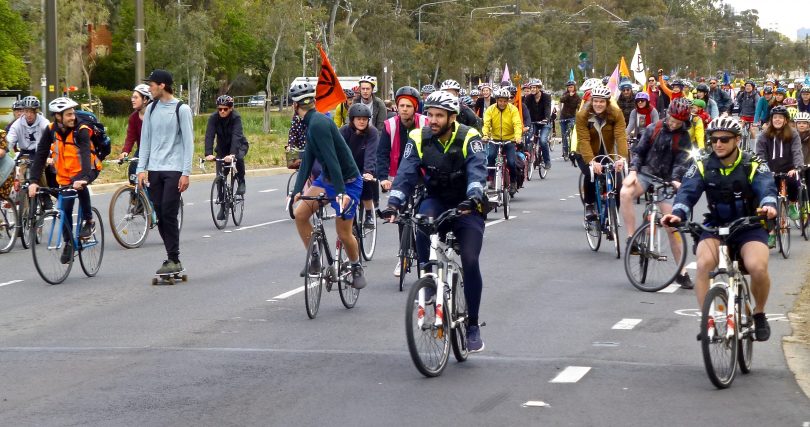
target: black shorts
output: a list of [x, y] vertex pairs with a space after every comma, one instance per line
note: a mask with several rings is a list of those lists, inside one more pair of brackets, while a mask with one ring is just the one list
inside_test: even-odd
[[[748, 230], [737, 233], [733, 238], [728, 241], [729, 246], [737, 251], [746, 243], [754, 241], [760, 242], [766, 245], [768, 244], [768, 232], [762, 227], [754, 229]], [[708, 238], [718, 238], [715, 234], [703, 232], [700, 237], [701, 241]]]
[[374, 199], [375, 193], [374, 194], [375, 188], [373, 188], [377, 185], [377, 181], [363, 181], [363, 186], [361, 194], [360, 199], [361, 200], [365, 201]]

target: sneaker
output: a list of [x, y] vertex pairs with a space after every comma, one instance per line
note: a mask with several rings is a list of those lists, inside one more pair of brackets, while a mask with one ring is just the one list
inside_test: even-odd
[[476, 325], [471, 325], [467, 327], [466, 343], [467, 345], [467, 350], [471, 353], [475, 353], [483, 351], [485, 347], [485, 345], [480, 336], [480, 326]]
[[788, 215], [791, 220], [795, 221], [799, 220], [799, 212], [797, 207], [795, 203], [791, 203], [788, 208]]
[[237, 195], [244, 195], [246, 191], [246, 185], [244, 180], [240, 180], [238, 183], [237, 189], [236, 192]]
[[515, 196], [514, 195], [517, 191], [517, 187], [516, 183], [512, 182], [509, 187], [509, 192], [511, 196]]
[[544, 166], [546, 170], [550, 170], [552, 166], [551, 162], [545, 162], [545, 165]]
[[373, 220], [373, 214], [369, 213], [367, 213], [363, 222], [363, 227], [368, 230], [372, 230], [375, 228], [375, 224]]
[[60, 258], [60, 262], [63, 264], [67, 264], [70, 262], [72, 255], [72, 246], [65, 244]]
[[79, 237], [82, 239], [89, 239], [94, 234], [95, 230], [95, 223], [92, 221], [85, 221], [80, 231], [80, 233]]
[[393, 274], [396, 277], [400, 277], [401, 273], [401, 264], [403, 264], [399, 261], [398, 261], [395, 267]]
[[217, 215], [217, 219], [218, 221], [222, 221], [226, 219], [225, 209], [222, 207], [221, 206]]
[[628, 251], [630, 255], [640, 255], [640, 249], [637, 242], [633, 242], [632, 246], [630, 246], [630, 242], [632, 238], [633, 237], [628, 237], [625, 244], [629, 246]]
[[768, 239], [768, 246], [771, 250], [772, 249], [776, 247], [776, 238], [775, 234], [769, 234]]
[[597, 213], [593, 204], [586, 204], [585, 207], [585, 216], [586, 220], [591, 221], [595, 221], [598, 217]]
[[156, 271], [156, 275], [160, 275], [171, 274], [179, 271], [175, 262], [171, 260], [165, 260], [160, 268]]
[[358, 264], [352, 264], [352, 286], [356, 289], [361, 289], [365, 287], [367, 283], [364, 274], [363, 268], [361, 264], [357, 263]]
[[678, 274], [675, 279], [675, 282], [681, 286], [681, 288], [686, 289], [692, 289], [694, 288], [694, 284], [691, 280], [691, 278], [688, 273], [684, 273], [682, 274]]
[[487, 180], [487, 188], [490, 190], [494, 190], [494, 180], [489, 178]]
[[770, 327], [765, 313], [758, 313], [753, 315], [755, 326], [755, 336], [757, 341], [767, 341], [770, 336]]
[[[321, 262], [319, 254], [315, 253], [313, 257], [309, 266], [309, 275], [318, 275], [321, 270]], [[307, 274], [307, 269], [305, 266], [300, 273], [300, 277], [305, 277]]]

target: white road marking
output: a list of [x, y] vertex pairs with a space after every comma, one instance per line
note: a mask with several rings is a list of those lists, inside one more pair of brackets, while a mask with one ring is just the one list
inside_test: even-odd
[[591, 344], [595, 347], [618, 347], [619, 345], [619, 343], [615, 342], [594, 342]]
[[278, 189], [268, 189], [266, 190], [262, 190], [258, 192], [260, 193], [267, 193], [271, 192], [278, 191]]
[[[496, 220], [489, 222], [485, 223], [485, 227], [487, 227], [501, 223], [507, 220], [503, 219], [498, 219], [500, 220]], [[510, 215], [509, 218], [512, 219], [516, 218], [518, 216]]]
[[673, 293], [679, 289], [681, 288], [681, 286], [675, 283], [674, 283], [659, 291], [657, 292], [662, 293]]
[[272, 300], [283, 300], [289, 297], [304, 291], [304, 286], [302, 286], [287, 292], [283, 293], [272, 298]]
[[232, 230], [225, 230], [222, 232], [227, 233], [231, 233], [234, 231]]
[[13, 281], [3, 282], [5, 283], [0, 283], [0, 287], [9, 285], [21, 282], [23, 282], [23, 280], [11, 280]]
[[187, 202], [189, 203], [184, 203], [184, 206], [193, 206], [194, 204], [194, 202]]
[[208, 235], [203, 235], [202, 238], [209, 238], [212, 236]]
[[203, 203], [208, 203], [212, 201], [209, 199], [205, 199]]
[[549, 383], [576, 383], [586, 375], [591, 369], [591, 367], [572, 366], [568, 366], [553, 379]]
[[526, 407], [549, 407], [551, 406], [547, 403], [542, 401], [527, 401], [521, 406]]
[[695, 261], [692, 262], [688, 264], [684, 267], [685, 269], [696, 270], [697, 266]]
[[530, 214], [531, 212], [532, 211], [527, 211], [525, 210], [521, 212], [524, 214]]
[[810, 427], [810, 422], [804, 422], [803, 425], [803, 427]]
[[274, 299], [269, 299], [267, 300], [265, 301], [267, 302], [278, 302]]
[[643, 320], [641, 319], [625, 318], [613, 325], [612, 329], [621, 330], [631, 330]]
[[568, 199], [564, 198], [562, 198], [558, 200], [562, 201], [566, 201]]
[[255, 228], [278, 223], [288, 221], [290, 221], [290, 219], [279, 219], [281, 220], [276, 220], [264, 223], [248, 226], [237, 228], [236, 231], [240, 231]]

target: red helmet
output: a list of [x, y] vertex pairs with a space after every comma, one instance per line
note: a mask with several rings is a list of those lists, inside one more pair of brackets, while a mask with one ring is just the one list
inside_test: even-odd
[[688, 121], [691, 115], [691, 108], [692, 102], [686, 98], [678, 98], [672, 101], [668, 109], [668, 115], [673, 118], [682, 121]]

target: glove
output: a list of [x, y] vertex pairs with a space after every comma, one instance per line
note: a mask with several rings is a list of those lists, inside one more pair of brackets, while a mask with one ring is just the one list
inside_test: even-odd
[[473, 212], [479, 214], [483, 214], [483, 211], [480, 200], [476, 198], [468, 198], [457, 205], [457, 210], [461, 211], [465, 211]]
[[398, 216], [399, 210], [396, 206], [392, 205], [388, 205], [384, 210], [380, 211], [380, 217], [386, 220], [390, 218]]

